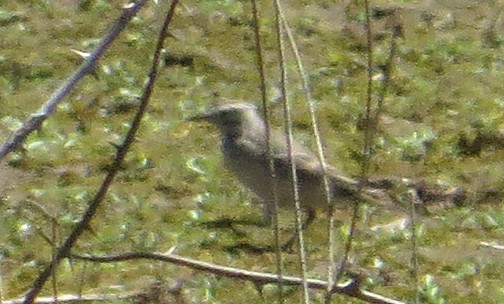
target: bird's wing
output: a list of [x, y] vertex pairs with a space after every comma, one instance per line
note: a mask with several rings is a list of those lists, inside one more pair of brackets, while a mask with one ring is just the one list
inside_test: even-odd
[[[326, 173], [329, 179], [330, 186], [336, 196], [351, 196], [364, 198], [366, 200], [373, 201], [382, 195], [375, 193], [374, 189], [365, 188], [360, 186], [357, 180], [344, 176], [335, 168], [328, 165], [326, 168]], [[307, 148], [298, 142], [294, 141], [292, 145], [298, 179], [309, 179], [322, 181], [323, 173], [323, 169], [317, 156]], [[272, 133], [271, 140], [271, 156], [274, 160], [275, 166], [275, 173], [278, 176], [291, 176], [291, 165], [284, 133], [277, 133]], [[263, 141], [255, 141], [256, 137], [242, 137], [239, 142], [241, 152], [249, 154], [249, 157], [256, 158], [258, 163], [264, 162], [266, 158], [264, 157], [267, 152]]]
[[[276, 170], [278, 170], [277, 174], [290, 174], [291, 169], [290, 164], [290, 159], [284, 134], [274, 130], [271, 135], [270, 148], [270, 154], [274, 161]], [[248, 154], [248, 157], [255, 158], [260, 163], [266, 160], [265, 156], [268, 152], [265, 142], [265, 138], [254, 136], [242, 136], [236, 143], [239, 147], [238, 149], [243, 153]], [[321, 170], [318, 158], [308, 149], [297, 142], [295, 140], [292, 145], [297, 170], [312, 172], [315, 174]]]
[[[307, 177], [309, 176], [321, 179], [324, 173], [322, 166], [318, 157], [310, 150], [298, 142], [294, 140], [292, 144], [293, 151], [293, 155], [295, 159], [296, 169], [298, 175]], [[282, 168], [288, 168], [289, 174], [291, 169], [290, 166], [289, 157], [287, 149], [287, 145], [284, 134], [280, 134], [280, 136], [272, 136], [272, 147], [276, 147], [272, 151], [272, 156], [274, 157], [277, 169], [279, 169], [279, 175], [285, 170]], [[349, 193], [354, 193], [358, 191], [357, 189], [358, 183], [356, 180], [341, 175], [337, 169], [328, 165], [326, 168], [326, 173], [332, 186]]]
[[[332, 166], [326, 165], [326, 173], [328, 177], [331, 189], [333, 189], [335, 195], [342, 196], [354, 196], [363, 198], [370, 201], [384, 197], [383, 191], [366, 187], [362, 187], [357, 180], [342, 175], [340, 171]], [[294, 140], [292, 144], [295, 160], [297, 174], [301, 178], [312, 178], [322, 180], [324, 171], [319, 159], [313, 152], [298, 142]], [[272, 155], [275, 160], [275, 168], [278, 174], [291, 174], [291, 170], [286, 142], [284, 134], [280, 134], [280, 136], [273, 136], [272, 147], [277, 148], [272, 150]]]

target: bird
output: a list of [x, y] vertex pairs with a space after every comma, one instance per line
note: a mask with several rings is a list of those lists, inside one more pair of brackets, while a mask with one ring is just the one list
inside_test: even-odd
[[[221, 148], [224, 166], [247, 188], [263, 202], [263, 221], [267, 226], [272, 223], [275, 212], [275, 193], [279, 208], [290, 209], [295, 209], [294, 193], [292, 170], [286, 135], [279, 130], [274, 129], [270, 130], [268, 153], [268, 135], [267, 124], [256, 106], [249, 103], [231, 103], [219, 105], [199, 114], [188, 117], [186, 121], [199, 122], [206, 122], [214, 125], [220, 130], [221, 140]], [[316, 210], [323, 208], [328, 208], [326, 191], [324, 184], [324, 170], [318, 157], [310, 150], [294, 139], [291, 144], [296, 173], [300, 206], [307, 214], [307, 219], [303, 226], [307, 227], [315, 218]], [[326, 166], [325, 173], [328, 177], [331, 201], [335, 202], [339, 201], [352, 202], [359, 200], [374, 200], [382, 195], [381, 190], [363, 187], [357, 180], [341, 175], [337, 169], [331, 166]], [[270, 158], [274, 162], [274, 178], [272, 175], [270, 167]]]

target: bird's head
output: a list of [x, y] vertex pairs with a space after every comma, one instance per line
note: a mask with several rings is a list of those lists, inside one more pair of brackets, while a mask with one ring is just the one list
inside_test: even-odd
[[186, 119], [189, 121], [205, 121], [216, 125], [220, 130], [223, 136], [238, 136], [243, 132], [244, 128], [251, 129], [263, 128], [263, 121], [256, 106], [246, 103], [236, 103], [234, 104], [227, 104], [215, 107], [203, 113], [192, 116]]

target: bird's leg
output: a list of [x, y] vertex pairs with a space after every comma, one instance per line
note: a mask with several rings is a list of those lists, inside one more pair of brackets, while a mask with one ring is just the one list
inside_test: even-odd
[[[313, 222], [316, 217], [316, 213], [314, 209], [312, 208], [307, 208], [306, 211], [307, 216], [305, 220], [302, 224], [301, 229], [304, 230]], [[294, 244], [298, 239], [299, 231], [298, 233], [297, 228], [296, 226], [296, 230], [294, 233], [286, 243], [281, 247], [282, 251], [292, 252], [292, 247]]]
[[[235, 245], [225, 247], [226, 251], [233, 253], [244, 251], [254, 254], [261, 254], [269, 252], [275, 252], [275, 246], [258, 247], [247, 243], [240, 243]], [[314, 221], [316, 214], [315, 209], [309, 208], [305, 210], [307, 216], [302, 225], [301, 229], [304, 230]], [[292, 252], [293, 250], [293, 246], [298, 239], [298, 232], [296, 231], [290, 238], [286, 243], [281, 246], [281, 251]], [[274, 208], [272, 204], [264, 204], [263, 208], [264, 222], [271, 221], [274, 213], [270, 211]]]
[[264, 226], [268, 227], [272, 225], [274, 216], [275, 216], [275, 209], [274, 202], [264, 202], [262, 206], [262, 211]]

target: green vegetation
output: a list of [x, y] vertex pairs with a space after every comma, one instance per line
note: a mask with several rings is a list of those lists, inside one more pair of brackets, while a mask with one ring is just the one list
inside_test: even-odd
[[[420, 297], [426, 303], [504, 303], [504, 252], [480, 246], [480, 242], [504, 243], [504, 208], [502, 204], [504, 128], [503, 44], [501, 7], [486, 1], [440, 1], [427, 5], [411, 1], [398, 1], [395, 8], [405, 36], [400, 39], [371, 168], [371, 175], [405, 177], [469, 190], [471, 204], [454, 208], [436, 208], [417, 218]], [[241, 233], [203, 226], [206, 221], [229, 218], [257, 221], [261, 215], [249, 194], [221, 168], [217, 131], [208, 126], [184, 122], [183, 117], [207, 107], [219, 97], [258, 102], [260, 97], [249, 2], [189, 0], [179, 6], [166, 45], [167, 56], [139, 135], [101, 209], [73, 252], [99, 255], [133, 251], [165, 252], [174, 247], [177, 254], [228, 266], [275, 273], [274, 254], [230, 253], [223, 248], [243, 241], [263, 246], [273, 244], [271, 229], [237, 225]], [[2, 299], [17, 297], [24, 293], [51, 258], [52, 248], [43, 236], [52, 236], [51, 222], [39, 211], [37, 204], [58, 221], [56, 243], [65, 239], [101, 182], [115, 150], [113, 145], [121, 142], [136, 108], [168, 1], [157, 6], [151, 0], [104, 56], [94, 75], [87, 77], [39, 130], [29, 136], [23, 148], [9, 156], [1, 169], [0, 268]], [[119, 13], [124, 1], [63, 1], [0, 1], [0, 135], [1, 143], [44, 103], [57, 86], [78, 67], [82, 59], [71, 50], [90, 51]], [[343, 4], [320, 0], [316, 1], [290, 1], [285, 8], [311, 79], [331, 163], [350, 175], [359, 175], [363, 135], [359, 127], [366, 98], [366, 55], [362, 8], [350, 0]], [[182, 279], [184, 297], [193, 303], [261, 303], [261, 297], [252, 283], [222, 278], [163, 263], [141, 261], [110, 264], [96, 264], [65, 260], [58, 269], [57, 282], [59, 293], [114, 293], [139, 290], [159, 281], [171, 285]], [[363, 206], [352, 255], [353, 267], [367, 269], [365, 288], [388, 297], [410, 301], [415, 295], [410, 269], [410, 230], [371, 229], [407, 215], [403, 211], [385, 210], [378, 206]], [[272, 10], [268, 1], [260, 4], [269, 96], [274, 100], [278, 76]], [[310, 277], [326, 279], [327, 221], [321, 220], [307, 230]], [[288, 66], [297, 137], [311, 145], [310, 122], [292, 61]], [[387, 22], [374, 18], [375, 76], [389, 54], [390, 38]], [[342, 244], [349, 226], [350, 210], [340, 210], [336, 216], [342, 223], [339, 236]], [[298, 275], [297, 254], [285, 255], [286, 273]], [[263, 290], [268, 303], [276, 298], [276, 287], [269, 286]], [[294, 287], [285, 293], [291, 302], [299, 301], [300, 290]], [[285, 227], [291, 227], [292, 214], [285, 212], [280, 215]], [[280, 125], [281, 108], [274, 108], [274, 125]], [[315, 300], [323, 303], [323, 293], [313, 292]], [[51, 284], [46, 284], [43, 295], [51, 295]], [[392, 7], [381, 0], [370, 5]], [[290, 230], [284, 229], [281, 237], [288, 238]], [[353, 300], [335, 297], [349, 304]]]

